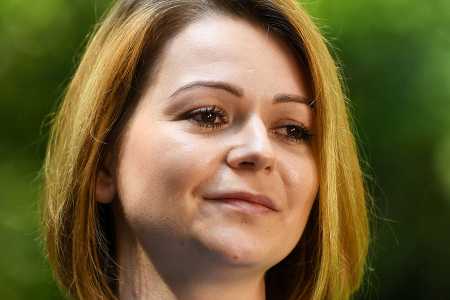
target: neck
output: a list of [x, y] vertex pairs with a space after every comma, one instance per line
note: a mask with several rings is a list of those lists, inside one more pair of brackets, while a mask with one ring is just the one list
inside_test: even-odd
[[[163, 249], [152, 251], [146, 251], [147, 247], [143, 246], [130, 232], [125, 226], [121, 226], [122, 232], [118, 234], [117, 252], [119, 264], [119, 299], [174, 300], [178, 299], [189, 300], [204, 300], [208, 299], [223, 300], [265, 300], [265, 290], [264, 273], [247, 272], [243, 269], [217, 264], [206, 263], [200, 259], [206, 255], [188, 255], [184, 257]], [[151, 256], [147, 252], [152, 252]]]

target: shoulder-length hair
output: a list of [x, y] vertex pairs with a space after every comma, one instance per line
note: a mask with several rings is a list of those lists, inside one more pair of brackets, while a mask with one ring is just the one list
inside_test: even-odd
[[294, 0], [121, 0], [116, 2], [95, 30], [52, 124], [49, 143], [43, 170], [44, 175], [42, 219], [47, 255], [59, 285], [72, 297], [79, 299], [118, 299], [113, 223], [110, 206], [95, 201], [95, 186], [98, 169], [102, 164], [108, 147], [116, 143], [125, 124], [136, 103], [143, 85], [156, 69], [159, 56], [166, 42], [188, 24], [208, 13], [218, 13], [251, 21], [285, 42], [297, 59], [299, 66], [307, 70], [315, 101], [320, 186], [318, 195], [299, 243], [287, 257], [268, 271], [266, 277], [268, 299], [348, 299], [360, 286], [364, 273], [369, 241], [369, 231], [364, 183], [354, 138], [348, 119], [347, 107], [338, 70], [322, 35], [300, 5]]

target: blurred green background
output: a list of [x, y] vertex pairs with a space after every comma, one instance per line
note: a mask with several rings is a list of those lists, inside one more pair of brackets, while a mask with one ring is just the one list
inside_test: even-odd
[[[364, 161], [364, 165], [376, 206], [372, 221], [375, 231], [368, 275], [365, 286], [358, 299], [450, 299], [450, 32], [450, 0], [413, 1], [399, 0], [358, 1], [354, 0], [308, 0], [305, 4], [329, 41], [334, 54], [340, 59]], [[34, 1], [0, 0], [0, 183], [0, 242], [2, 246], [0, 258], [0, 299], [62, 299], [53, 281], [39, 243], [38, 214], [39, 170], [44, 156], [47, 129], [44, 125], [53, 111], [73, 73], [89, 32], [110, 3], [105, 0], [46, 0]]]

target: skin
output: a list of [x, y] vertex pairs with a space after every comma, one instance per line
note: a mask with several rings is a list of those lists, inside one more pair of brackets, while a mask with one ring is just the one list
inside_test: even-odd
[[[274, 97], [282, 93], [307, 98], [311, 96], [306, 76], [284, 44], [257, 26], [246, 21], [218, 15], [209, 15], [187, 26], [167, 44], [161, 57], [158, 72], [146, 89], [125, 130], [116, 163], [109, 159], [99, 174], [96, 193], [97, 201], [106, 203], [114, 200], [120, 277], [119, 290], [121, 299], [265, 299], [264, 273], [288, 255], [299, 241], [318, 190], [319, 181], [315, 151], [314, 139], [296, 141], [288, 134], [287, 125], [301, 125], [314, 132], [314, 112], [307, 104], [294, 102], [272, 104]], [[218, 190], [248, 190], [271, 197], [279, 210], [260, 213], [247, 213], [218, 201], [205, 200], [205, 196]], [[217, 115], [210, 123], [221, 124], [218, 128], [199, 127], [199, 121], [207, 119], [202, 114], [186, 118], [186, 112], [215, 104], [225, 114], [225, 120]], [[225, 82], [238, 88], [243, 95], [238, 96], [221, 87], [193, 86], [171, 95], [181, 87], [197, 81]]]

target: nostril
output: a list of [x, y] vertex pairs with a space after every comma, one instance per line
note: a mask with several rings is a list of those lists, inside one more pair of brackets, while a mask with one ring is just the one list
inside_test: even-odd
[[252, 162], [241, 162], [241, 165], [248, 166], [253, 166], [256, 164]]
[[243, 148], [234, 148], [227, 154], [227, 163], [231, 166], [235, 168], [255, 169], [256, 170], [271, 168], [274, 161], [273, 153], [264, 153], [261, 149]]

